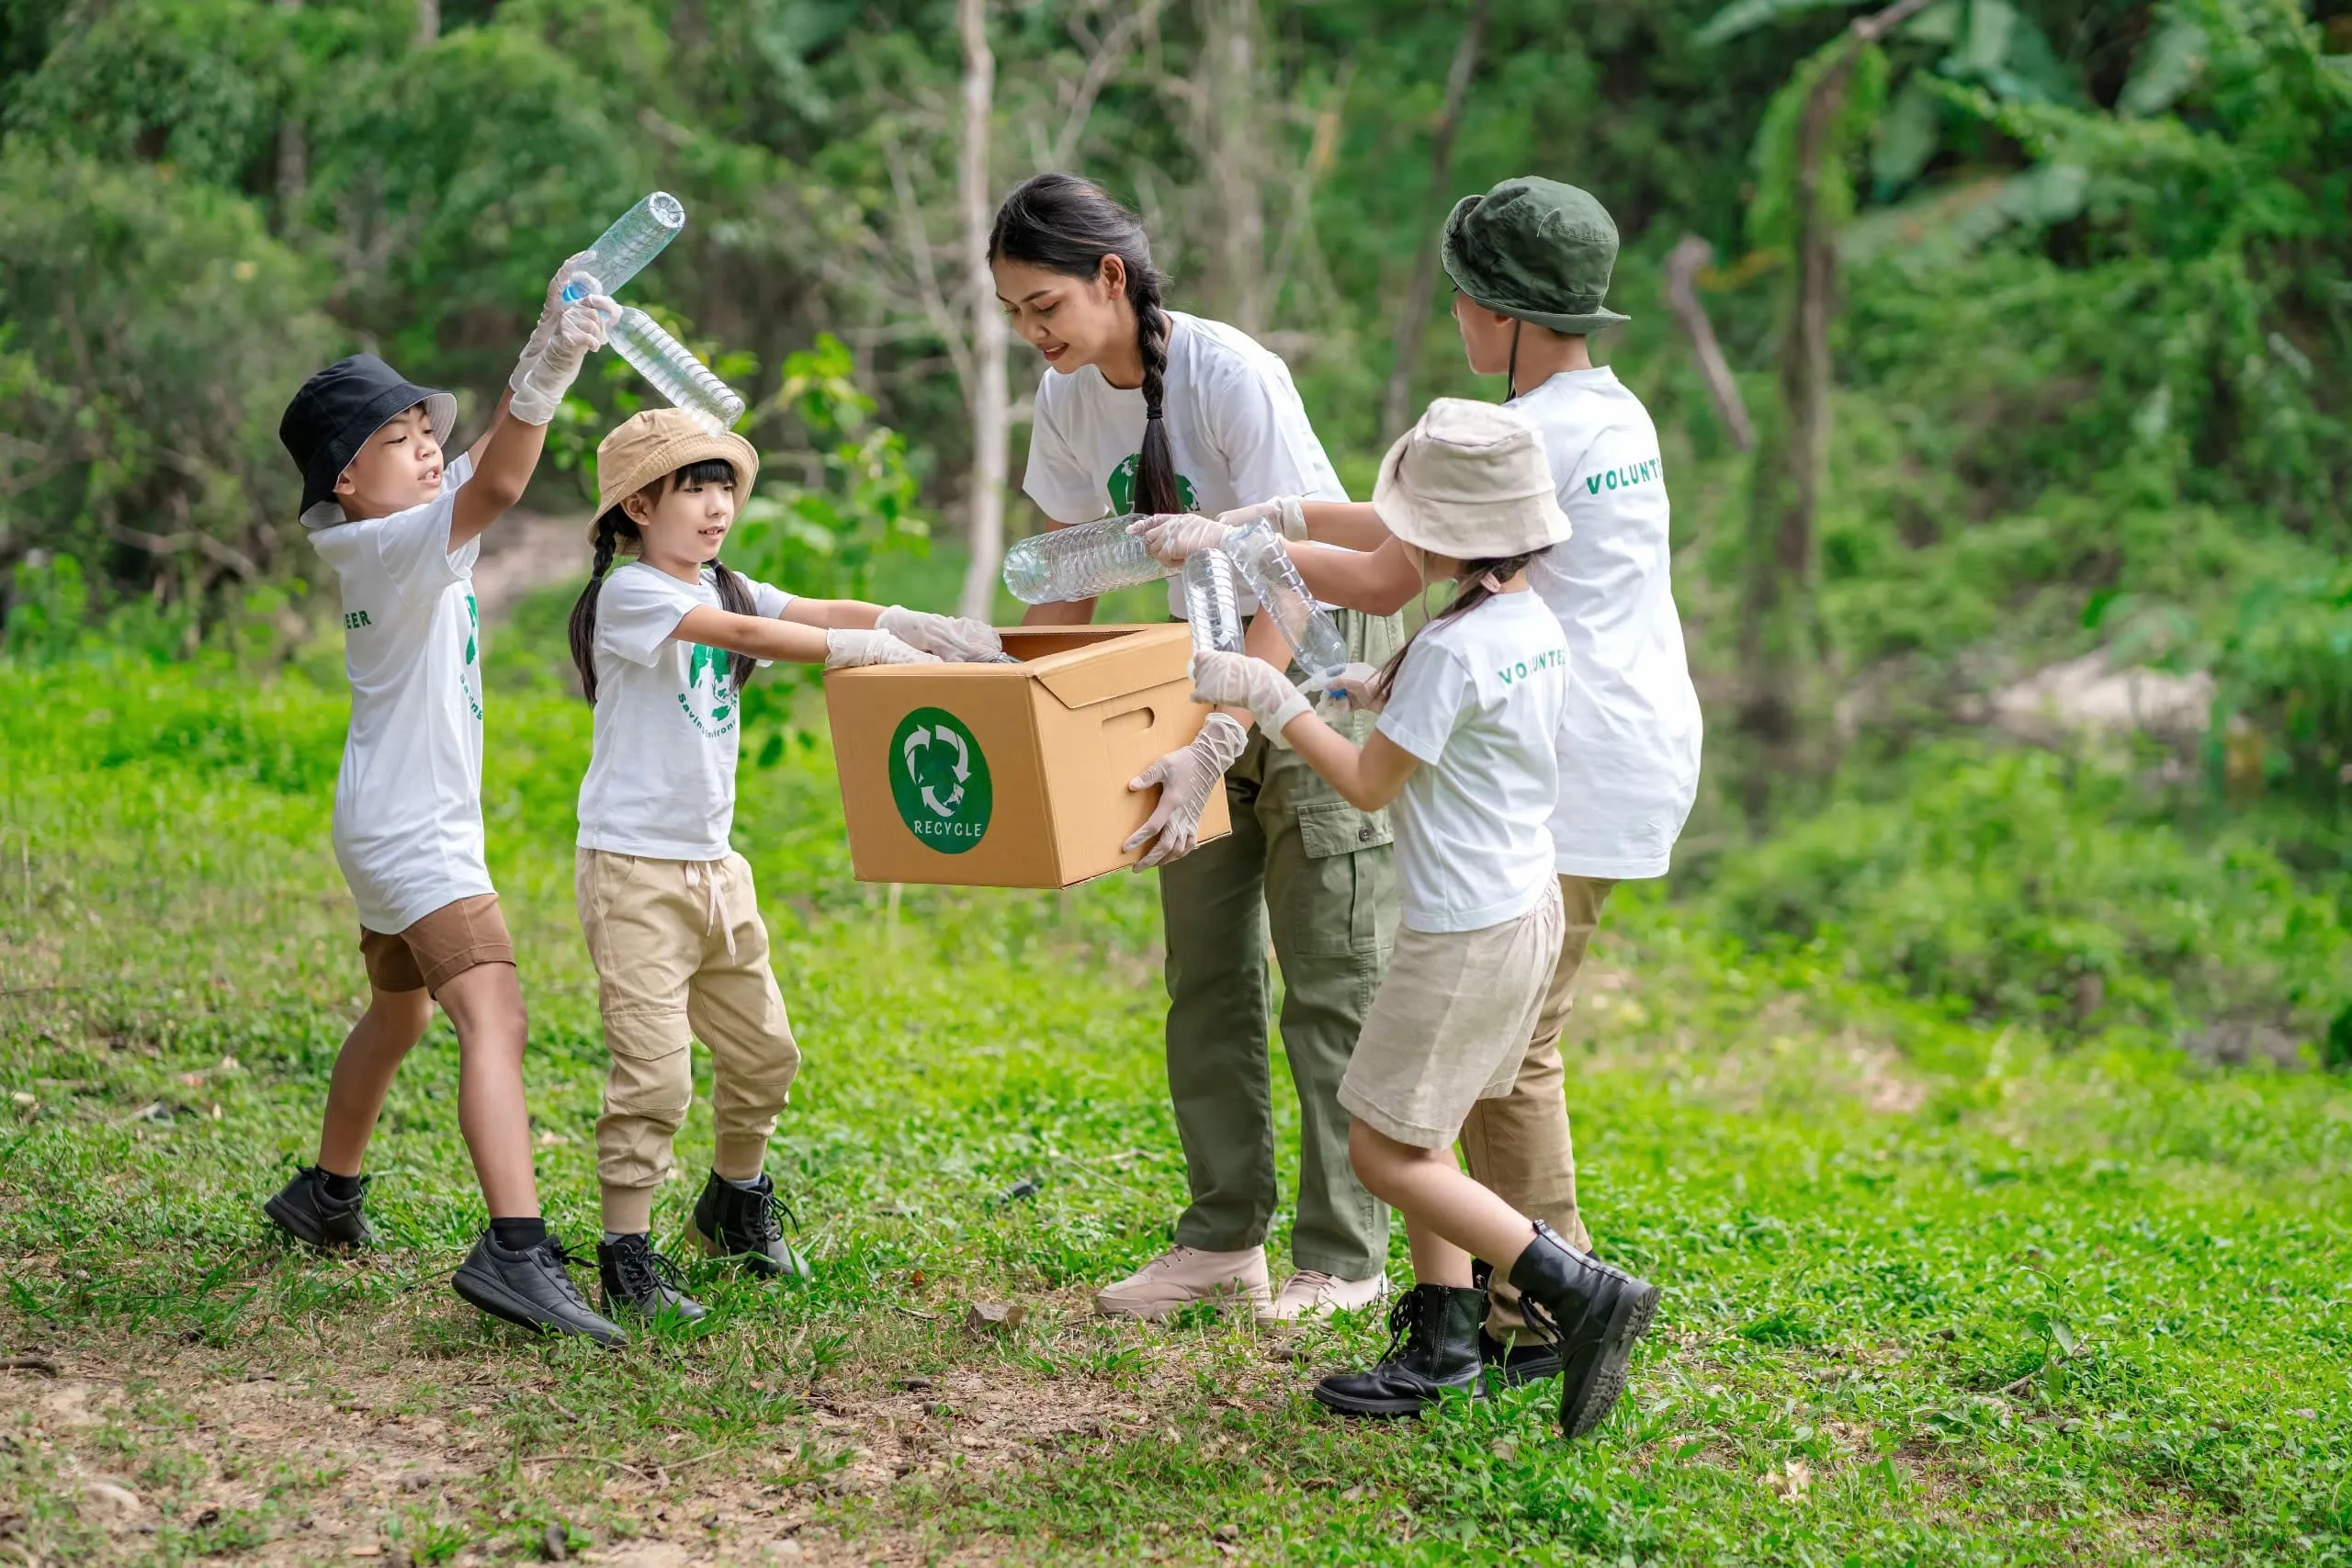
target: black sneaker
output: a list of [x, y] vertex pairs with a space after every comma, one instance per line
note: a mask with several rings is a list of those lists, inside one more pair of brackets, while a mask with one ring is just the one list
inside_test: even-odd
[[532, 1247], [517, 1250], [502, 1247], [487, 1229], [452, 1279], [458, 1296], [492, 1315], [539, 1332], [582, 1336], [605, 1346], [621, 1346], [628, 1340], [624, 1329], [590, 1309], [569, 1278], [568, 1266], [575, 1261], [552, 1233]]
[[791, 1217], [789, 1208], [776, 1194], [771, 1179], [763, 1172], [754, 1190], [741, 1189], [712, 1172], [695, 1203], [689, 1233], [712, 1256], [740, 1258], [753, 1273], [804, 1281], [813, 1277], [808, 1261], [786, 1242], [779, 1215]]
[[348, 1199], [336, 1199], [326, 1190], [328, 1174], [316, 1166], [301, 1168], [285, 1187], [263, 1204], [265, 1213], [288, 1235], [312, 1247], [327, 1249], [372, 1248], [378, 1241], [363, 1213], [364, 1192], [369, 1178], [358, 1177], [362, 1192]]
[[1447, 1388], [1476, 1395], [1480, 1379], [1479, 1326], [1487, 1307], [1487, 1291], [1420, 1284], [1397, 1298], [1389, 1314], [1391, 1339], [1386, 1354], [1368, 1371], [1330, 1374], [1319, 1381], [1312, 1393], [1319, 1403], [1342, 1414], [1363, 1416], [1412, 1416], [1439, 1403]]
[[616, 1242], [597, 1244], [602, 1305], [608, 1317], [627, 1311], [647, 1318], [693, 1324], [706, 1315], [706, 1308], [684, 1292], [682, 1276], [673, 1261], [651, 1248], [649, 1235], [624, 1235]]

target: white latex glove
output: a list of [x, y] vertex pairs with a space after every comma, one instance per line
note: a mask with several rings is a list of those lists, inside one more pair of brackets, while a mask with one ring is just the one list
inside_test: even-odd
[[1136, 863], [1136, 870], [1158, 866], [1189, 853], [1197, 844], [1199, 821], [1213, 789], [1220, 786], [1224, 773], [1247, 747], [1248, 732], [1230, 714], [1212, 713], [1195, 740], [1157, 760], [1127, 785], [1131, 792], [1158, 787], [1161, 795], [1152, 814], [1122, 847], [1129, 852], [1148, 842], [1152, 845]]
[[1148, 552], [1163, 564], [1180, 566], [1193, 553], [1223, 546], [1228, 530], [1221, 521], [1200, 515], [1181, 513], [1152, 516], [1130, 525], [1127, 533], [1141, 539]]
[[1385, 707], [1385, 696], [1375, 693], [1374, 682], [1378, 673], [1377, 667], [1364, 663], [1350, 663], [1315, 698], [1315, 711], [1328, 722], [1334, 722], [1354, 712], [1379, 712]]
[[1231, 529], [1237, 529], [1259, 521], [1271, 521], [1287, 540], [1305, 543], [1308, 537], [1302, 504], [1302, 497], [1285, 496], [1231, 510], [1218, 514], [1215, 520]]
[[1192, 700], [1222, 706], [1247, 706], [1272, 743], [1288, 748], [1281, 734], [1284, 726], [1312, 708], [1308, 699], [1291, 684], [1284, 672], [1270, 663], [1246, 654], [1215, 651], [1193, 654], [1190, 670], [1194, 682]]
[[511, 389], [521, 392], [529, 364], [543, 355], [560, 318], [569, 306], [561, 298], [562, 291], [574, 276], [585, 269], [595, 254], [592, 249], [574, 254], [560, 266], [547, 287], [542, 310], [509, 383]]
[[522, 423], [537, 425], [548, 424], [589, 353], [605, 345], [610, 327], [619, 320], [620, 309], [609, 297], [598, 295], [563, 309], [541, 354], [522, 358], [511, 381], [510, 414]]
[[997, 662], [1004, 657], [1001, 640], [996, 629], [974, 618], [939, 615], [895, 605], [883, 609], [876, 624], [878, 629], [891, 634], [902, 641], [948, 662]]
[[882, 665], [924, 664], [943, 661], [936, 655], [912, 646], [886, 630], [829, 629], [826, 635], [827, 649], [826, 670]]

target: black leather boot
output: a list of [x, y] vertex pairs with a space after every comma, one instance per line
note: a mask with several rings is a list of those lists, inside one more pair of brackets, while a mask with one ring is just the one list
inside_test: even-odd
[[1369, 1371], [1336, 1373], [1321, 1379], [1312, 1393], [1318, 1402], [1343, 1414], [1366, 1416], [1412, 1416], [1437, 1404], [1446, 1388], [1476, 1393], [1480, 1371], [1478, 1342], [1487, 1300], [1486, 1291], [1419, 1284], [1397, 1299], [1390, 1313], [1391, 1343], [1381, 1361]]
[[1510, 1269], [1510, 1282], [1521, 1294], [1521, 1309], [1529, 1323], [1556, 1341], [1563, 1371], [1560, 1418], [1564, 1434], [1571, 1439], [1587, 1434], [1605, 1417], [1622, 1393], [1634, 1345], [1650, 1326], [1660, 1293], [1657, 1288], [1569, 1247], [1543, 1221], [1533, 1221], [1533, 1240]]
[[[1505, 1386], [1514, 1387], [1560, 1375], [1562, 1368], [1558, 1346], [1550, 1342], [1507, 1343], [1492, 1337], [1482, 1325], [1478, 1338], [1480, 1359], [1485, 1368], [1499, 1377]], [[1482, 1259], [1473, 1259], [1473, 1279], [1477, 1287], [1489, 1290], [1493, 1266]], [[1494, 1305], [1490, 1292], [1490, 1316]]]
[[763, 1172], [754, 1190], [741, 1189], [712, 1172], [695, 1205], [691, 1226], [692, 1237], [712, 1256], [740, 1258], [753, 1273], [801, 1281], [813, 1278], [809, 1263], [785, 1240], [781, 1219], [790, 1212], [776, 1194], [771, 1179]]
[[603, 1308], [606, 1316], [616, 1318], [625, 1312], [650, 1319], [693, 1325], [705, 1317], [707, 1308], [685, 1293], [683, 1279], [673, 1260], [652, 1249], [649, 1235], [624, 1235], [613, 1243], [598, 1242], [597, 1252]]

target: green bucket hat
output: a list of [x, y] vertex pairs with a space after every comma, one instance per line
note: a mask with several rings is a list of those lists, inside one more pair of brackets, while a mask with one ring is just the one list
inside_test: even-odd
[[1582, 335], [1631, 319], [1602, 306], [1619, 245], [1618, 230], [1605, 208], [1585, 190], [1541, 177], [1522, 176], [1503, 180], [1483, 196], [1465, 197], [1448, 216], [1442, 246], [1442, 264], [1455, 287], [1477, 305], [1564, 333]]

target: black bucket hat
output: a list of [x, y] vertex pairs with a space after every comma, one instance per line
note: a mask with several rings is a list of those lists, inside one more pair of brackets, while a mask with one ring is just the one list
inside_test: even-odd
[[339, 506], [332, 515], [312, 516], [312, 510], [332, 500], [335, 481], [369, 438], [397, 415], [422, 403], [437, 442], [446, 447], [454, 427], [456, 403], [452, 393], [411, 384], [379, 356], [363, 353], [345, 358], [310, 377], [289, 402], [281, 420], [279, 437], [304, 479], [300, 518], [307, 527], [341, 521]]
[[1448, 217], [1442, 247], [1442, 261], [1451, 280], [1463, 294], [1482, 307], [1566, 333], [1587, 334], [1631, 319], [1602, 305], [1619, 248], [1619, 233], [1610, 214], [1595, 197], [1579, 188], [1538, 176], [1505, 179], [1483, 196], [1465, 197]]

